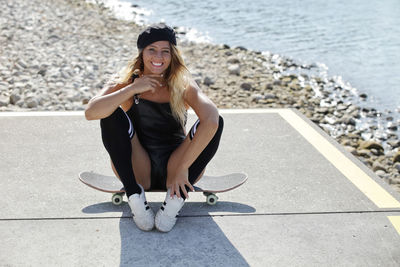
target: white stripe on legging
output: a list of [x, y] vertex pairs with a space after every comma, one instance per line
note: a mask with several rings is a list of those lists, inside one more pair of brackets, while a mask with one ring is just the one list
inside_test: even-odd
[[198, 125], [200, 121], [198, 119], [193, 126], [193, 131], [191, 131], [191, 138], [193, 138], [196, 132], [197, 128]]
[[134, 137], [133, 136], [133, 128], [132, 123], [129, 117], [125, 111], [124, 112], [124, 113], [126, 116], [129, 122], [129, 128], [128, 133], [130, 138]]

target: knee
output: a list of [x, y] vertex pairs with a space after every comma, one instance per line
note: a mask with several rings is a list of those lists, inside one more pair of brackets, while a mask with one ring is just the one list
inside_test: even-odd
[[119, 121], [121, 120], [123, 111], [119, 106], [112, 114], [107, 117], [101, 119], [100, 122], [101, 128], [114, 128]]
[[111, 134], [123, 134], [128, 133], [130, 138], [130, 140], [133, 136], [135, 131], [134, 130], [133, 125], [130, 119], [126, 113], [121, 109], [123, 108], [118, 107], [112, 114], [107, 117], [100, 120], [100, 124], [101, 130], [104, 134], [104, 132]]
[[218, 142], [219, 144], [219, 141], [221, 138], [224, 126], [224, 120], [222, 116], [219, 116], [218, 126], [216, 131], [211, 141], [209, 142], [211, 143], [213, 143]]

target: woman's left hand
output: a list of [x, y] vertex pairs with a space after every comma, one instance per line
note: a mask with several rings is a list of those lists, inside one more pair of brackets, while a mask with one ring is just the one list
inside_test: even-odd
[[178, 168], [175, 173], [171, 173], [167, 178], [167, 182], [166, 183], [167, 189], [170, 189], [170, 197], [172, 197], [176, 194], [178, 198], [181, 198], [181, 194], [180, 191], [181, 189], [186, 199], [189, 198], [185, 185], [188, 186], [191, 191], [195, 191], [193, 187], [190, 183], [188, 179], [188, 169], [186, 168]]

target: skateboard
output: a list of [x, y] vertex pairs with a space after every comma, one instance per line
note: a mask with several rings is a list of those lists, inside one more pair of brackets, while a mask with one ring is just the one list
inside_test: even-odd
[[[215, 205], [218, 200], [216, 193], [226, 192], [235, 189], [247, 181], [247, 174], [243, 173], [233, 173], [228, 175], [218, 176], [209, 176], [205, 175], [193, 186], [196, 192], [203, 192], [203, 194], [206, 198], [206, 203], [210, 205]], [[90, 187], [103, 192], [112, 193], [112, 203], [115, 205], [119, 205], [123, 203], [123, 196], [125, 192], [122, 182], [117, 177], [104, 175], [92, 172], [81, 172], [79, 175], [79, 180], [83, 183]], [[146, 190], [149, 192], [164, 192], [161, 190]]]

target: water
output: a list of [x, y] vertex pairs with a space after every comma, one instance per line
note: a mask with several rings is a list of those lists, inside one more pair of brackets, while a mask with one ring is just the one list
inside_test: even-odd
[[122, 3], [130, 6], [133, 3], [139, 7], [138, 11], [143, 13], [135, 18], [147, 23], [151, 23], [163, 21], [172, 26], [181, 26], [191, 28], [190, 36], [198, 41], [204, 41], [227, 44], [231, 46], [242, 46], [259, 51], [269, 51], [283, 55], [304, 63], [322, 63], [328, 67], [329, 76], [340, 76], [359, 92], [368, 94], [368, 103], [380, 110], [395, 110], [400, 109], [400, 0], [339, 0], [331, 1], [309, 0], [253, 0], [249, 1], [213, 0], [194, 1], [186, 0], [151, 0], [126, 0]]

